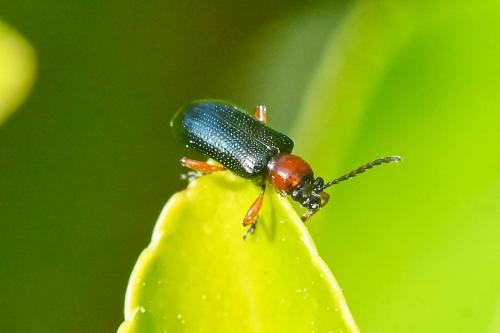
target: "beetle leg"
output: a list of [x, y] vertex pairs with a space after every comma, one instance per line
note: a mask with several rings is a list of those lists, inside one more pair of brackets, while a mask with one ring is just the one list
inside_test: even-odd
[[320, 208], [315, 209], [313, 210], [309, 210], [301, 216], [301, 221], [305, 223], [309, 218], [318, 212], [323, 205], [321, 205]]
[[266, 106], [264, 105], [257, 105], [254, 113], [254, 117], [258, 120], [264, 124], [267, 124], [267, 117]]
[[181, 164], [186, 167], [198, 172], [204, 173], [205, 174], [220, 171], [224, 171], [225, 169], [224, 167], [207, 163], [208, 162], [194, 160], [183, 157], [181, 160]]
[[309, 210], [301, 216], [301, 221], [305, 223], [308, 219], [318, 211], [320, 210], [318, 209], [314, 210]]
[[265, 185], [263, 185], [260, 194], [252, 205], [247, 212], [247, 213], [243, 220], [243, 226], [250, 226], [246, 231], [243, 236], [243, 239], [246, 239], [247, 236], [254, 233], [256, 227], [257, 219], [258, 214], [262, 206], [264, 194], [265, 192]]

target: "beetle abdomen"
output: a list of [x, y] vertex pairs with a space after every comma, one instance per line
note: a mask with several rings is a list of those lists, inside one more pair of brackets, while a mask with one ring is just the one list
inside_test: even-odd
[[191, 103], [179, 110], [170, 122], [175, 137], [187, 146], [200, 152], [217, 161], [240, 176], [246, 178], [256, 178], [264, 176], [270, 159], [280, 153], [290, 153], [293, 148], [293, 141], [286, 136], [266, 126], [236, 106], [227, 102], [210, 100], [204, 100]]

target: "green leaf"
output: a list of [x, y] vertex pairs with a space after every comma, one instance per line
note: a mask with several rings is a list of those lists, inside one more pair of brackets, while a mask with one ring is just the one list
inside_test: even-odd
[[27, 95], [31, 87], [34, 76], [35, 68], [35, 57], [34, 52], [30, 45], [16, 32], [0, 20], [0, 124], [17, 108]]
[[166, 205], [155, 228], [151, 243], [141, 255], [131, 276], [126, 296], [125, 315], [126, 320], [119, 329], [120, 333], [147, 332], [358, 332], [356, 326], [350, 314], [340, 289], [328, 268], [320, 258], [304, 225], [286, 199], [279, 196], [272, 188], [268, 187], [255, 234], [243, 240], [242, 218], [258, 194], [259, 188], [249, 181], [239, 178], [227, 171], [205, 176], [193, 181], [187, 189], [174, 195]]

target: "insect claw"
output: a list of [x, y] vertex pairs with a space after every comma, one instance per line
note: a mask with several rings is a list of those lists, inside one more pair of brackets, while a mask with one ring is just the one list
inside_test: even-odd
[[180, 179], [182, 180], [186, 180], [191, 181], [196, 179], [203, 175], [201, 172], [195, 171], [187, 171], [189, 172], [180, 175]]
[[243, 239], [246, 240], [247, 236], [254, 233], [256, 228], [256, 224], [255, 223], [253, 224], [247, 229], [243, 235]]
[[309, 210], [301, 216], [301, 221], [305, 223], [310, 217], [318, 211], [319, 210]]

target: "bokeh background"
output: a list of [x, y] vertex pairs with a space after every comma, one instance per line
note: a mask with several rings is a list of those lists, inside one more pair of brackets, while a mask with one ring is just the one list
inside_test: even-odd
[[363, 332], [500, 332], [500, 177], [500, 7], [493, 1], [466, 2], [372, 1], [229, 1], [30, 1], [20, 0], [1, 3], [1, 19], [19, 31], [31, 44], [36, 53], [37, 75], [29, 98], [0, 128], [0, 322], [3, 332], [113, 332], [123, 319], [123, 300], [128, 278], [139, 253], [148, 244], [154, 222], [169, 196], [185, 186], [178, 176], [182, 171], [177, 159], [187, 153], [169, 134], [169, 119], [178, 107], [194, 99], [212, 97], [230, 100], [249, 109], [260, 102], [268, 105], [270, 125], [294, 137], [297, 153], [303, 155], [324, 178], [333, 178], [372, 158], [399, 153], [406, 159], [401, 165], [383, 168], [332, 190], [332, 203], [308, 225], [319, 251], [343, 288], [352, 314]]

